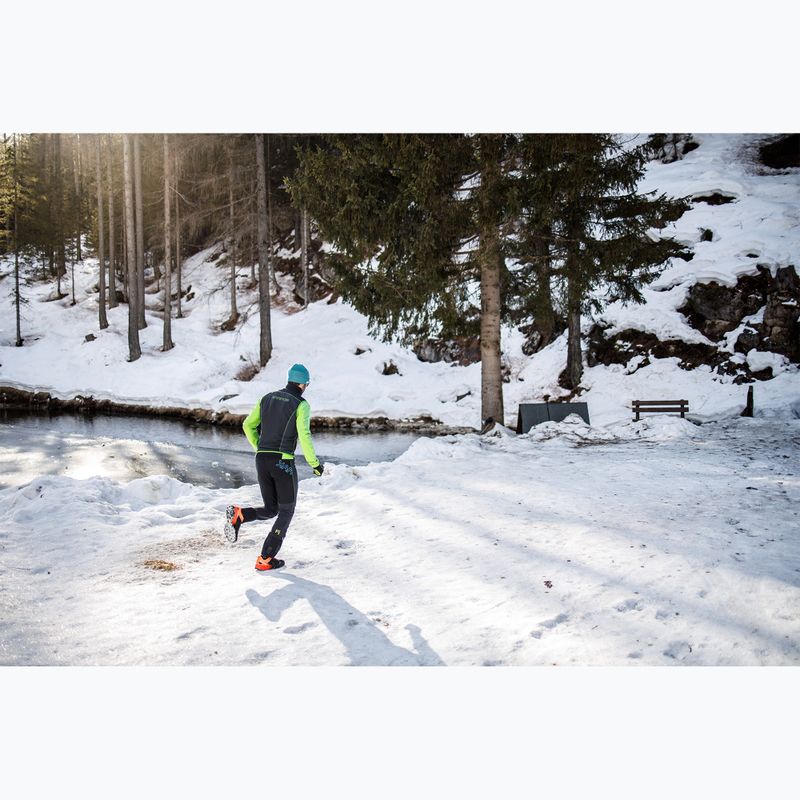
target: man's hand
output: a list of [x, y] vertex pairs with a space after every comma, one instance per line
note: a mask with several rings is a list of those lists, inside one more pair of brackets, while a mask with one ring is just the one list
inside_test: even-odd
[[323, 473], [324, 469], [324, 465], [321, 461], [317, 466], [312, 468], [314, 476], [321, 476]]

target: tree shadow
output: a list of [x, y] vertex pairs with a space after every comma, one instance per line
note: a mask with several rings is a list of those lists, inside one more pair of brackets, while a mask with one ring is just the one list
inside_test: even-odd
[[288, 583], [265, 596], [251, 589], [246, 592], [247, 599], [271, 622], [277, 622], [283, 613], [297, 601], [306, 600], [312, 607], [328, 630], [344, 645], [351, 665], [410, 666], [445, 666], [444, 662], [422, 636], [418, 626], [409, 624], [405, 626], [412, 639], [414, 650], [408, 650], [392, 643], [376, 624], [364, 614], [346, 601], [330, 587], [287, 573], [278, 576]]

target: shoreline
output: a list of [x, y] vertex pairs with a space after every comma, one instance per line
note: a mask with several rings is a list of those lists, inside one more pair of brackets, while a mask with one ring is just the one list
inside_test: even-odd
[[[119, 416], [138, 416], [173, 419], [205, 424], [239, 428], [247, 415], [215, 410], [169, 406], [156, 407], [138, 403], [127, 403], [81, 395], [67, 398], [55, 397], [46, 391], [32, 391], [0, 385], [0, 408], [52, 414], [67, 413], [104, 414]], [[397, 420], [385, 417], [341, 416], [312, 416], [311, 430], [331, 430], [336, 429], [353, 432], [413, 432], [438, 435], [447, 435], [478, 432], [475, 428], [448, 426], [428, 416]]]

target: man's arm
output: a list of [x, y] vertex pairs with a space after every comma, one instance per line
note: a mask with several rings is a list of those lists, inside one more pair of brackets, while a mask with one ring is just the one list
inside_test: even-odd
[[320, 462], [316, 455], [311, 438], [310, 429], [310, 407], [307, 401], [302, 400], [298, 407], [296, 417], [296, 424], [298, 436], [304, 456], [308, 464], [313, 468], [318, 466]]
[[259, 436], [257, 429], [261, 422], [260, 405], [261, 405], [259, 400], [250, 413], [244, 421], [242, 427], [247, 438], [255, 451], [258, 447]]

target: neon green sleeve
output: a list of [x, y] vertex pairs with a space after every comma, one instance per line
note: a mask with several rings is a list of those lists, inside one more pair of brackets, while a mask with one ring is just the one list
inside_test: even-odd
[[298, 407], [296, 417], [296, 424], [299, 441], [305, 458], [307, 462], [312, 468], [318, 466], [319, 460], [316, 456], [311, 438], [310, 429], [310, 406], [307, 401], [302, 400]]
[[243, 423], [242, 427], [247, 438], [254, 450], [257, 450], [259, 437], [257, 429], [261, 422], [260, 405], [260, 400], [254, 407]]

